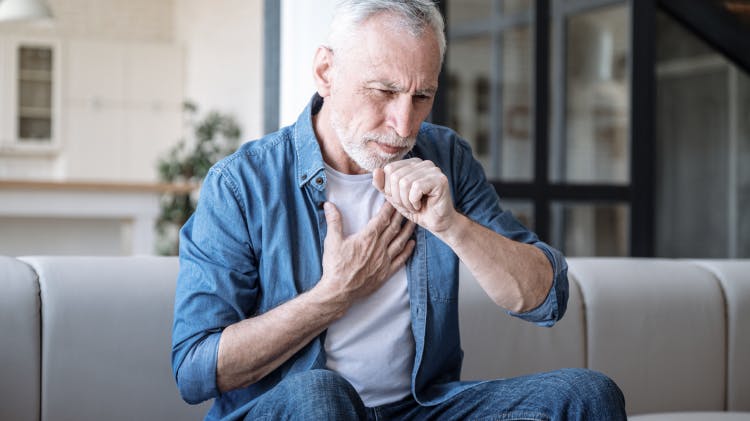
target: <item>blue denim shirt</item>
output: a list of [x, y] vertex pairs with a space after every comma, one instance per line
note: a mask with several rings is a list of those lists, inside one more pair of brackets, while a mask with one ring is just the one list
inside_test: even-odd
[[[312, 288], [322, 276], [322, 257], [326, 226], [322, 205], [325, 201], [326, 178], [323, 159], [312, 125], [312, 115], [320, 109], [322, 101], [316, 94], [296, 123], [256, 141], [244, 144], [234, 153], [213, 166], [204, 181], [196, 211], [182, 229], [180, 237], [180, 267], [175, 300], [172, 353], [173, 370], [182, 397], [192, 404], [216, 397], [207, 419], [240, 419], [255, 399], [291, 373], [325, 367], [324, 333], [312, 341], [274, 371], [251, 386], [224, 393], [219, 392], [216, 385], [217, 350], [223, 328], [242, 320], [261, 314]], [[412, 394], [419, 403], [427, 404], [442, 401], [469, 387], [472, 383], [458, 383], [463, 353], [460, 346], [458, 316], [458, 258], [448, 246], [424, 228], [415, 229], [416, 247], [406, 266], [413, 333], [416, 347], [412, 377]], [[420, 129], [415, 146], [408, 156], [432, 161], [448, 177], [455, 208], [477, 222], [509, 238], [536, 246], [543, 251], [551, 263], [554, 273], [553, 285], [545, 301], [537, 308], [526, 313], [512, 315], [549, 327], [563, 316], [568, 298], [567, 266], [563, 256], [546, 244], [500, 207], [494, 188], [487, 182], [480, 164], [473, 158], [468, 145], [454, 131], [424, 122]]]

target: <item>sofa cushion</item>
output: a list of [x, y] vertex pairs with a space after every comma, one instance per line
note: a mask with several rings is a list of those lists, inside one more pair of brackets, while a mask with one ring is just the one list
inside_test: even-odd
[[13, 258], [0, 256], [0, 311], [0, 396], [2, 400], [0, 407], [0, 420], [39, 420], [40, 412], [40, 377], [41, 373], [40, 362], [40, 308], [39, 287], [36, 275], [29, 266]]
[[585, 347], [583, 315], [583, 307], [578, 286], [571, 281], [567, 311], [562, 320], [552, 328], [545, 328], [510, 316], [490, 299], [465, 266], [461, 263], [460, 268], [459, 298], [460, 326], [462, 346], [465, 352], [462, 374], [463, 380], [479, 380], [505, 378], [569, 367], [585, 367]]
[[719, 280], [724, 291], [727, 304], [728, 334], [728, 360], [727, 367], [728, 377], [727, 408], [731, 411], [750, 411], [750, 260], [705, 260], [696, 263], [710, 270]]
[[723, 294], [715, 277], [705, 269], [673, 260], [649, 259], [579, 258], [569, 260], [569, 273], [580, 283], [585, 308], [588, 337], [588, 367], [606, 373], [623, 389], [629, 414], [693, 410], [716, 411], [725, 410], [726, 382], [725, 368], [726, 358], [725, 311]]
[[208, 406], [191, 407], [181, 400], [172, 376], [170, 360], [171, 326], [178, 262], [177, 258], [134, 257], [28, 257], [22, 259], [30, 264], [39, 276], [42, 304], [42, 420], [84, 420], [201, 419]]

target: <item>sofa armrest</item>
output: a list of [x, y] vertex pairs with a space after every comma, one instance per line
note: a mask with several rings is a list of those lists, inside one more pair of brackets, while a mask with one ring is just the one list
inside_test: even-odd
[[40, 378], [41, 374], [40, 349], [40, 309], [39, 286], [36, 275], [29, 266], [18, 260], [10, 257], [0, 256], [0, 396], [2, 400], [0, 407], [0, 420], [40, 420]]

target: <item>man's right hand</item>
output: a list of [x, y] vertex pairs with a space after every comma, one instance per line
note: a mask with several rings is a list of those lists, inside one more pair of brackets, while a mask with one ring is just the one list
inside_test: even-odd
[[410, 238], [416, 225], [410, 221], [402, 225], [403, 217], [386, 201], [378, 212], [361, 231], [347, 237], [343, 237], [342, 219], [339, 211], [333, 203], [325, 202], [324, 207], [328, 227], [324, 245], [322, 264], [323, 274], [319, 283], [316, 287], [330, 294], [330, 298], [348, 308], [355, 300], [368, 296], [378, 289], [404, 264], [414, 249], [415, 241]]
[[328, 230], [324, 244], [323, 262], [323, 276], [315, 288], [260, 315], [248, 318], [227, 327], [222, 333], [219, 344], [216, 380], [218, 389], [223, 392], [246, 386], [259, 380], [277, 368], [345, 313], [354, 301], [373, 293], [402, 266], [413, 251], [414, 241], [408, 239], [416, 226], [410, 222], [401, 226], [403, 217], [387, 202], [362, 231], [345, 238], [342, 232], [341, 215], [332, 203], [326, 203], [325, 207]]

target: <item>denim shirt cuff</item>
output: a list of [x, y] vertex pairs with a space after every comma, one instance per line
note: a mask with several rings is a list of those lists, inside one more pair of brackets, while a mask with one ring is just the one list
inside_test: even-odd
[[209, 335], [193, 348], [186, 358], [191, 362], [184, 361], [179, 372], [179, 377], [180, 391], [184, 399], [190, 403], [198, 403], [219, 395], [218, 388], [216, 384], [216, 373], [218, 346], [221, 333], [217, 332]]
[[533, 322], [540, 326], [549, 327], [562, 318], [566, 308], [568, 293], [567, 270], [567, 263], [561, 253], [542, 242], [532, 244], [542, 251], [551, 263], [553, 271], [553, 276], [552, 285], [546, 299], [540, 305], [533, 309], [523, 313], [507, 312], [512, 316], [528, 321]]

